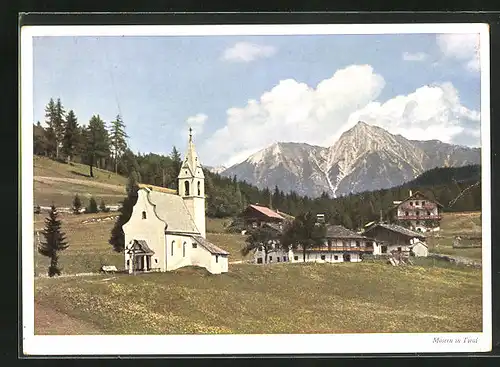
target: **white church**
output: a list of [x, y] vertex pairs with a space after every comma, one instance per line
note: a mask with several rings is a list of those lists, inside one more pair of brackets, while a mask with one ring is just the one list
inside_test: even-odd
[[228, 252], [218, 247], [206, 240], [205, 193], [204, 174], [192, 140], [192, 131], [190, 127], [188, 147], [186, 156], [178, 176], [178, 191], [155, 186], [141, 184], [138, 193], [138, 198], [129, 221], [122, 226], [125, 237], [125, 268], [128, 272], [171, 271], [186, 266], [198, 266], [206, 268], [211, 274], [220, 274], [228, 271]]

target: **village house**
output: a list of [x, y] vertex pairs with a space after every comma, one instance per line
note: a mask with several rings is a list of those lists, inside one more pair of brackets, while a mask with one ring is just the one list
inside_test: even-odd
[[294, 218], [290, 216], [271, 209], [267, 207], [255, 204], [251, 204], [241, 212], [239, 216], [243, 223], [244, 227], [248, 230], [254, 228], [262, 227], [265, 224], [274, 224], [281, 228], [282, 228], [287, 219]]
[[[263, 247], [261, 246], [256, 248], [253, 253], [253, 263], [258, 264], [276, 263], [285, 262], [289, 262], [290, 256], [293, 256], [293, 252], [284, 250], [279, 246], [279, 241], [275, 241], [272, 245], [272, 249], [268, 253], [266, 262], [266, 255]], [[279, 234], [283, 233], [283, 227], [281, 223], [264, 223], [261, 225], [271, 229], [275, 231]]]
[[389, 255], [395, 252], [400, 253], [406, 253], [409, 255], [419, 257], [424, 257], [428, 256], [428, 247], [425, 241], [425, 236], [420, 232], [413, 231], [401, 226], [394, 224], [380, 223], [376, 223], [366, 228], [363, 234], [375, 240], [376, 244], [373, 250], [373, 255]]
[[140, 185], [138, 192], [138, 198], [129, 221], [122, 226], [125, 237], [125, 269], [131, 273], [137, 271], [170, 271], [186, 266], [198, 266], [206, 268], [210, 273], [217, 274], [228, 272], [228, 253], [206, 240], [205, 193], [204, 174], [192, 140], [192, 132], [190, 128], [187, 153], [178, 176], [178, 191], [150, 185]]
[[438, 231], [440, 227], [440, 221], [441, 219], [440, 210], [443, 206], [436, 201], [429, 198], [425, 195], [418, 191], [414, 193], [410, 190], [407, 198], [402, 201], [395, 201], [392, 210], [395, 222], [400, 225], [419, 232]]
[[[339, 225], [328, 225], [326, 229], [326, 236], [324, 244], [322, 246], [306, 249], [306, 262], [327, 262], [331, 263], [346, 262], [361, 262], [364, 254], [369, 254], [373, 253], [376, 244], [374, 240], [363, 235], [357, 233]], [[290, 262], [304, 262], [302, 250], [300, 248], [292, 252], [294, 253], [290, 257]]]

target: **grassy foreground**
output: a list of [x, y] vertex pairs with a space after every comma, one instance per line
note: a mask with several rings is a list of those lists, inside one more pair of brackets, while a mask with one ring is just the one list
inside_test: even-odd
[[[186, 268], [171, 272], [131, 276], [125, 275], [80, 277], [51, 279], [35, 279], [35, 297], [38, 304], [87, 325], [92, 325], [93, 331], [105, 334], [206, 334], [229, 333], [319, 333], [432, 332], [477, 332], [482, 330], [481, 281], [481, 270], [461, 268], [419, 267], [394, 267], [380, 263], [346, 263], [342, 264], [279, 264], [268, 266], [244, 265], [232, 265], [228, 274], [213, 276], [202, 269]], [[53, 333], [54, 329], [35, 325], [35, 334]]]

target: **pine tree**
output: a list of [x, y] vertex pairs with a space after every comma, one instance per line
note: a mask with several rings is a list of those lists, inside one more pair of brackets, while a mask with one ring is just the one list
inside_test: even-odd
[[97, 213], [98, 211], [98, 206], [96, 200], [95, 201], [94, 197], [91, 197], [89, 201], [89, 204], [87, 208], [86, 209], [86, 213]]
[[93, 167], [96, 165], [98, 160], [107, 157], [109, 153], [108, 136], [104, 123], [101, 119], [99, 115], [94, 115], [90, 120], [88, 126], [86, 130], [85, 139], [85, 154], [87, 163], [90, 169], [90, 176], [94, 177], [93, 171]]
[[182, 161], [181, 156], [176, 147], [174, 146], [171, 153], [170, 157], [172, 160], [172, 167], [174, 174], [173, 186], [178, 192], [178, 186], [177, 177], [181, 169], [182, 165]]
[[316, 215], [310, 212], [300, 214], [290, 223], [286, 226], [281, 239], [282, 246], [285, 250], [290, 248], [294, 249], [301, 248], [303, 253], [303, 261], [306, 262], [306, 253], [309, 248], [320, 245], [324, 240], [326, 233], [326, 227], [322, 224], [317, 224], [316, 219]]
[[128, 136], [125, 132], [125, 125], [122, 120], [120, 115], [117, 115], [115, 120], [111, 122], [111, 126], [109, 134], [110, 149], [114, 163], [115, 173], [119, 172], [118, 171], [118, 162], [121, 157], [127, 149], [127, 144], [126, 140]]
[[73, 210], [74, 214], [80, 214], [81, 212], [82, 204], [81, 200], [78, 195], [79, 194], [76, 194], [73, 200]]
[[42, 233], [45, 238], [45, 242], [40, 242], [38, 248], [38, 252], [42, 255], [50, 258], [50, 265], [48, 271], [48, 275], [51, 277], [61, 274], [61, 270], [58, 266], [59, 252], [65, 250], [69, 245], [66, 241], [65, 235], [61, 230], [61, 222], [58, 218], [58, 213], [54, 205], [52, 205], [49, 217], [45, 219], [45, 228]]
[[45, 115], [47, 127], [44, 131], [45, 133], [46, 150], [49, 157], [57, 157], [58, 151], [57, 144], [58, 144], [55, 126], [57, 122], [56, 109], [56, 105], [52, 97], [49, 102], [45, 108]]
[[132, 213], [133, 207], [137, 201], [138, 194], [137, 193], [139, 188], [137, 184], [138, 182], [138, 175], [134, 170], [129, 177], [126, 188], [127, 196], [123, 201], [120, 210], [120, 214], [111, 232], [111, 236], [109, 240], [109, 244], [113, 246], [114, 251], [118, 252], [122, 252], [125, 247], [125, 242], [124, 233], [122, 227], [125, 223], [129, 220]]
[[64, 129], [64, 134], [62, 144], [62, 151], [66, 156], [68, 160], [68, 163], [70, 163], [73, 157], [78, 154], [79, 132], [78, 122], [73, 110], [71, 110], [67, 113]]
[[102, 199], [100, 204], [99, 207], [99, 211], [103, 212], [107, 212], [107, 208], [105, 203], [103, 199]]

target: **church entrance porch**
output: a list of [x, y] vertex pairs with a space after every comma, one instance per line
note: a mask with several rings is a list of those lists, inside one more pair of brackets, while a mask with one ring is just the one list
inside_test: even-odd
[[134, 240], [127, 246], [126, 253], [128, 256], [126, 263], [126, 268], [130, 274], [137, 271], [142, 272], [147, 272], [152, 270], [151, 263], [152, 265], [152, 255], [154, 255], [154, 251], [149, 248], [146, 241], [142, 240]]

